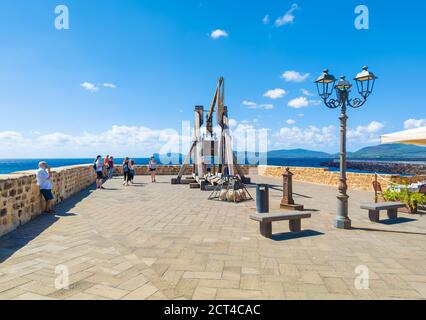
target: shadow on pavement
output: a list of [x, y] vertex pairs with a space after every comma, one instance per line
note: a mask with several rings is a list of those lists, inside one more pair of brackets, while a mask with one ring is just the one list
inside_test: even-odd
[[52, 215], [43, 214], [35, 218], [24, 225], [19, 227], [15, 230], [0, 238], [0, 263], [4, 262], [10, 257], [37, 237], [56, 222], [62, 218], [77, 216], [71, 212], [70, 212], [76, 205], [91, 194], [95, 190], [95, 186], [92, 186], [80, 192], [58, 204], [55, 208], [56, 214]]
[[284, 241], [298, 239], [302, 238], [320, 236], [325, 234], [323, 233], [312, 230], [304, 230], [304, 231], [296, 233], [288, 233], [274, 234], [271, 239], [275, 241]]
[[403, 218], [400, 218], [396, 219], [392, 219], [382, 220], [379, 222], [380, 224], [389, 225], [394, 225], [418, 221], [417, 219]]
[[416, 235], [422, 235], [426, 236], [426, 233], [410, 232], [406, 231], [390, 230], [386, 230], [370, 228], [359, 228], [353, 227], [352, 230], [359, 231], [374, 232], [393, 233], [399, 234]]

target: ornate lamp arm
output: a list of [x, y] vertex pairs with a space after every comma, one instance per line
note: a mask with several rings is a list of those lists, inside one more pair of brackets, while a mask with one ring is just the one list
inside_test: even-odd
[[343, 102], [337, 99], [329, 99], [327, 102], [327, 99], [323, 99], [324, 103], [327, 107], [331, 109], [335, 109], [341, 107]]
[[349, 99], [349, 96], [347, 100], [347, 105], [351, 107], [356, 109], [361, 107], [366, 103], [367, 99], [366, 97], [358, 98]]

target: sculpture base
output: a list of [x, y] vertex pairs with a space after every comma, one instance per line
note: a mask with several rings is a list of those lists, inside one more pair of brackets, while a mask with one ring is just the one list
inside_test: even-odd
[[294, 211], [304, 211], [304, 207], [303, 205], [293, 204], [294, 205], [288, 204], [284, 204], [282, 202], [280, 206], [281, 208], [282, 209]]

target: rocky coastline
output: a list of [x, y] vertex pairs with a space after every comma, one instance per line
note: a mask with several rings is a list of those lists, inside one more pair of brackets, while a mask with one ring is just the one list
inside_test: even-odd
[[[426, 162], [403, 162], [371, 161], [349, 160], [347, 162], [347, 169], [358, 170], [380, 173], [398, 174], [409, 175], [422, 175], [426, 174]], [[321, 163], [321, 166], [328, 167], [339, 168], [339, 161], [330, 161], [328, 162]]]

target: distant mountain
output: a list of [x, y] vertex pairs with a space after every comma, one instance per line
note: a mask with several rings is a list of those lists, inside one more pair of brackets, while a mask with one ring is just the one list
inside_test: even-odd
[[[367, 147], [355, 152], [348, 152], [347, 157], [348, 159], [357, 160], [426, 160], [426, 147], [421, 147], [409, 145], [391, 144], [386, 145], [382, 145]], [[324, 152], [315, 151], [303, 149], [291, 149], [289, 150], [277, 150], [269, 151], [267, 154], [268, 159], [273, 159], [277, 160], [284, 159], [328, 159], [339, 158], [339, 154], [331, 154]], [[154, 157], [160, 163], [160, 158], [167, 159], [167, 158], [178, 159], [182, 162], [186, 155], [178, 154], [169, 154], [165, 157], [155, 153]], [[259, 157], [259, 153], [247, 152], [236, 152], [239, 160]]]
[[[311, 159], [325, 159], [332, 158], [332, 155], [328, 153], [309, 150], [301, 149], [293, 149], [289, 150], [277, 150], [269, 151], [267, 154], [268, 159], [298, 159], [302, 158]], [[248, 152], [237, 152], [238, 158], [243, 159], [245, 155], [249, 158], [250, 157], [258, 157], [260, 153]]]
[[275, 159], [281, 159], [302, 158], [309, 158], [313, 159], [320, 158], [324, 159], [325, 158], [329, 158], [332, 156], [328, 153], [302, 149], [294, 149], [290, 150], [277, 150], [268, 152], [268, 158]]
[[[364, 148], [356, 152], [348, 153], [348, 159], [361, 159], [372, 160], [374, 159], [381, 160], [379, 159], [388, 160], [396, 159], [401, 160], [426, 160], [426, 147], [422, 147], [410, 145], [394, 144], [384, 144], [386, 145], [381, 145], [369, 147]], [[335, 157], [339, 157], [336, 154]]]

